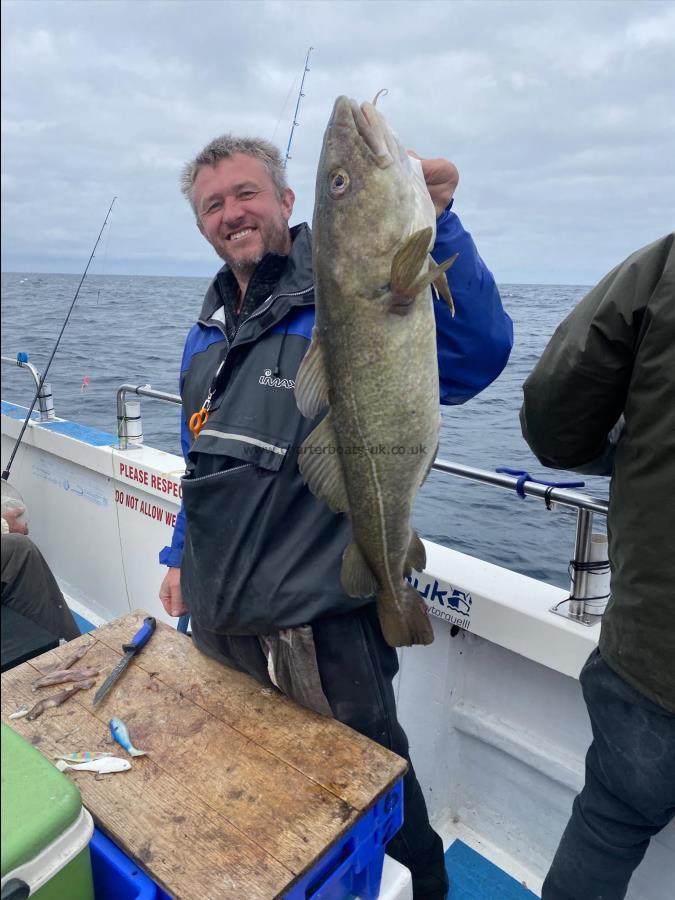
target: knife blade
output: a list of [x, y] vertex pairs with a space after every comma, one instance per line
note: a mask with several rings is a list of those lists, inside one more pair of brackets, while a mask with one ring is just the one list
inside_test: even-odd
[[131, 661], [146, 644], [156, 629], [156, 619], [152, 617], [145, 617], [143, 627], [137, 632], [129, 643], [123, 645], [124, 656], [115, 666], [96, 693], [93, 700], [93, 706], [97, 705], [107, 694], [123, 673]]

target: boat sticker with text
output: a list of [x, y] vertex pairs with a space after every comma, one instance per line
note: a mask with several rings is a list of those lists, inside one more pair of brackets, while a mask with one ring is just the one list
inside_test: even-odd
[[182, 489], [180, 483], [173, 478], [166, 475], [162, 475], [132, 464], [122, 461], [118, 463], [119, 478], [148, 487], [173, 499], [182, 500]]
[[115, 500], [117, 504], [141, 515], [163, 524], [170, 526], [171, 528], [175, 527], [177, 516], [176, 512], [167, 509], [160, 504], [155, 502], [151, 502], [147, 497], [141, 497], [127, 490], [126, 492], [119, 488], [115, 488]]
[[41, 456], [32, 465], [32, 476], [48, 482], [61, 489], [73, 495], [78, 496], [98, 506], [104, 507], [108, 506], [108, 499], [94, 480], [71, 467], [51, 458]]
[[444, 582], [440, 583], [437, 579], [429, 580], [415, 576], [406, 578], [425, 601], [429, 614], [455, 625], [465, 630], [470, 630], [470, 622], [472, 602], [471, 595]]

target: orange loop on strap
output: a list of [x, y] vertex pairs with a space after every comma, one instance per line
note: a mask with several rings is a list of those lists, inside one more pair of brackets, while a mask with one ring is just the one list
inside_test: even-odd
[[190, 418], [189, 423], [189, 428], [195, 439], [199, 434], [208, 420], [209, 416], [208, 410], [203, 406], [199, 411], [194, 413]]

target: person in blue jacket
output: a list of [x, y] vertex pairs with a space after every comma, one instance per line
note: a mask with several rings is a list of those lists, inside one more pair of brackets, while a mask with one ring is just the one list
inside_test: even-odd
[[[226, 135], [215, 139], [183, 170], [182, 190], [195, 212], [197, 227], [225, 262], [207, 290], [199, 319], [187, 336], [181, 369], [182, 445], [187, 465], [182, 484], [183, 502], [171, 544], [160, 553], [160, 562], [170, 567], [160, 589], [160, 599], [169, 616], [190, 614], [193, 640], [202, 651], [225, 664], [248, 673], [315, 711], [334, 717], [409, 760], [404, 782], [405, 823], [386, 850], [412, 871], [414, 897], [441, 900], [448, 890], [441, 839], [430, 825], [423, 795], [410, 763], [406, 736], [397, 719], [392, 681], [398, 669], [397, 653], [383, 638], [373, 597], [349, 598], [340, 585], [341, 556], [350, 539], [350, 522], [313, 498], [298, 471], [298, 449], [317, 423], [300, 415], [293, 391], [296, 374], [309, 344], [314, 318], [311, 234], [306, 224], [288, 228], [295, 197], [287, 184], [280, 152], [267, 141]], [[453, 320], [444, 301], [435, 300], [441, 404], [460, 404], [475, 396], [498, 376], [507, 362], [513, 339], [512, 323], [504, 310], [493, 278], [451, 207], [459, 176], [455, 165], [444, 159], [426, 159], [421, 164], [438, 217], [434, 257], [438, 262], [459, 254], [447, 276], [457, 312]]]

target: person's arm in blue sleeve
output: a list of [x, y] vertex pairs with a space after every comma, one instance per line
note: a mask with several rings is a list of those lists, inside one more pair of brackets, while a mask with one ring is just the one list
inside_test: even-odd
[[180, 568], [185, 536], [185, 519], [182, 504], [177, 515], [172, 538], [171, 545], [163, 548], [159, 554], [159, 560], [160, 564], [170, 567]]
[[[182, 502], [177, 515], [170, 546], [165, 546], [159, 553], [159, 563], [171, 567], [180, 568], [185, 537], [185, 517]], [[191, 437], [184, 409], [181, 408], [181, 446], [183, 457], [186, 462], [191, 441]], [[182, 391], [183, 374], [187, 368], [191, 354], [190, 347], [190, 339], [192, 332], [190, 332], [185, 344], [181, 366], [180, 386]]]
[[[167, 566], [180, 568], [185, 536], [185, 517], [182, 502], [180, 509], [177, 515], [172, 538], [171, 545], [163, 548], [160, 552], [159, 557], [159, 563]], [[181, 445], [183, 456], [186, 461], [191, 441], [190, 434], [184, 411], [181, 411]]]
[[[183, 380], [194, 354], [203, 351], [212, 343], [223, 339], [222, 333], [216, 327], [204, 329], [196, 323], [189, 332], [185, 343], [181, 365], [180, 390], [182, 395]], [[182, 503], [174, 527], [171, 545], [163, 548], [159, 553], [159, 563], [172, 568], [180, 568], [185, 537], [185, 517]], [[188, 424], [186, 411], [182, 408], [181, 413], [181, 447], [184, 458], [187, 464], [189, 450], [192, 442], [192, 438]]]
[[[159, 589], [159, 599], [165, 611], [169, 616], [176, 617], [187, 615], [189, 611], [183, 601], [180, 580], [180, 571], [185, 535], [185, 518], [182, 503], [174, 527], [171, 545], [164, 548], [159, 555], [159, 563], [168, 567]], [[188, 451], [190, 446], [189, 433], [185, 416], [185, 411], [182, 407], [181, 422], [181, 444], [184, 458], [187, 462]], [[190, 350], [193, 331], [191, 331], [186, 341], [181, 368], [180, 388], [182, 395], [184, 374], [191, 354]]]
[[445, 302], [434, 295], [441, 404], [461, 404], [472, 398], [494, 381], [506, 366], [513, 343], [513, 326], [510, 318], [503, 308], [498, 289], [491, 273], [479, 255], [470, 233], [464, 229], [457, 215], [450, 211], [452, 201], [437, 220], [437, 238], [431, 254], [438, 263], [458, 253], [456, 260], [447, 272], [448, 282], [455, 306], [454, 318]]
[[413, 151], [408, 150], [409, 155], [420, 160], [425, 181], [437, 214], [437, 235], [431, 256], [440, 263], [457, 254], [455, 261], [448, 271], [447, 276], [455, 307], [454, 319], [445, 302], [437, 298], [434, 291], [441, 404], [460, 404], [470, 399], [490, 384], [505, 368], [513, 342], [513, 324], [503, 308], [494, 278], [479, 255], [470, 234], [464, 230], [458, 217], [451, 211], [453, 196], [459, 181], [459, 173], [453, 163], [445, 159], [422, 159]]

